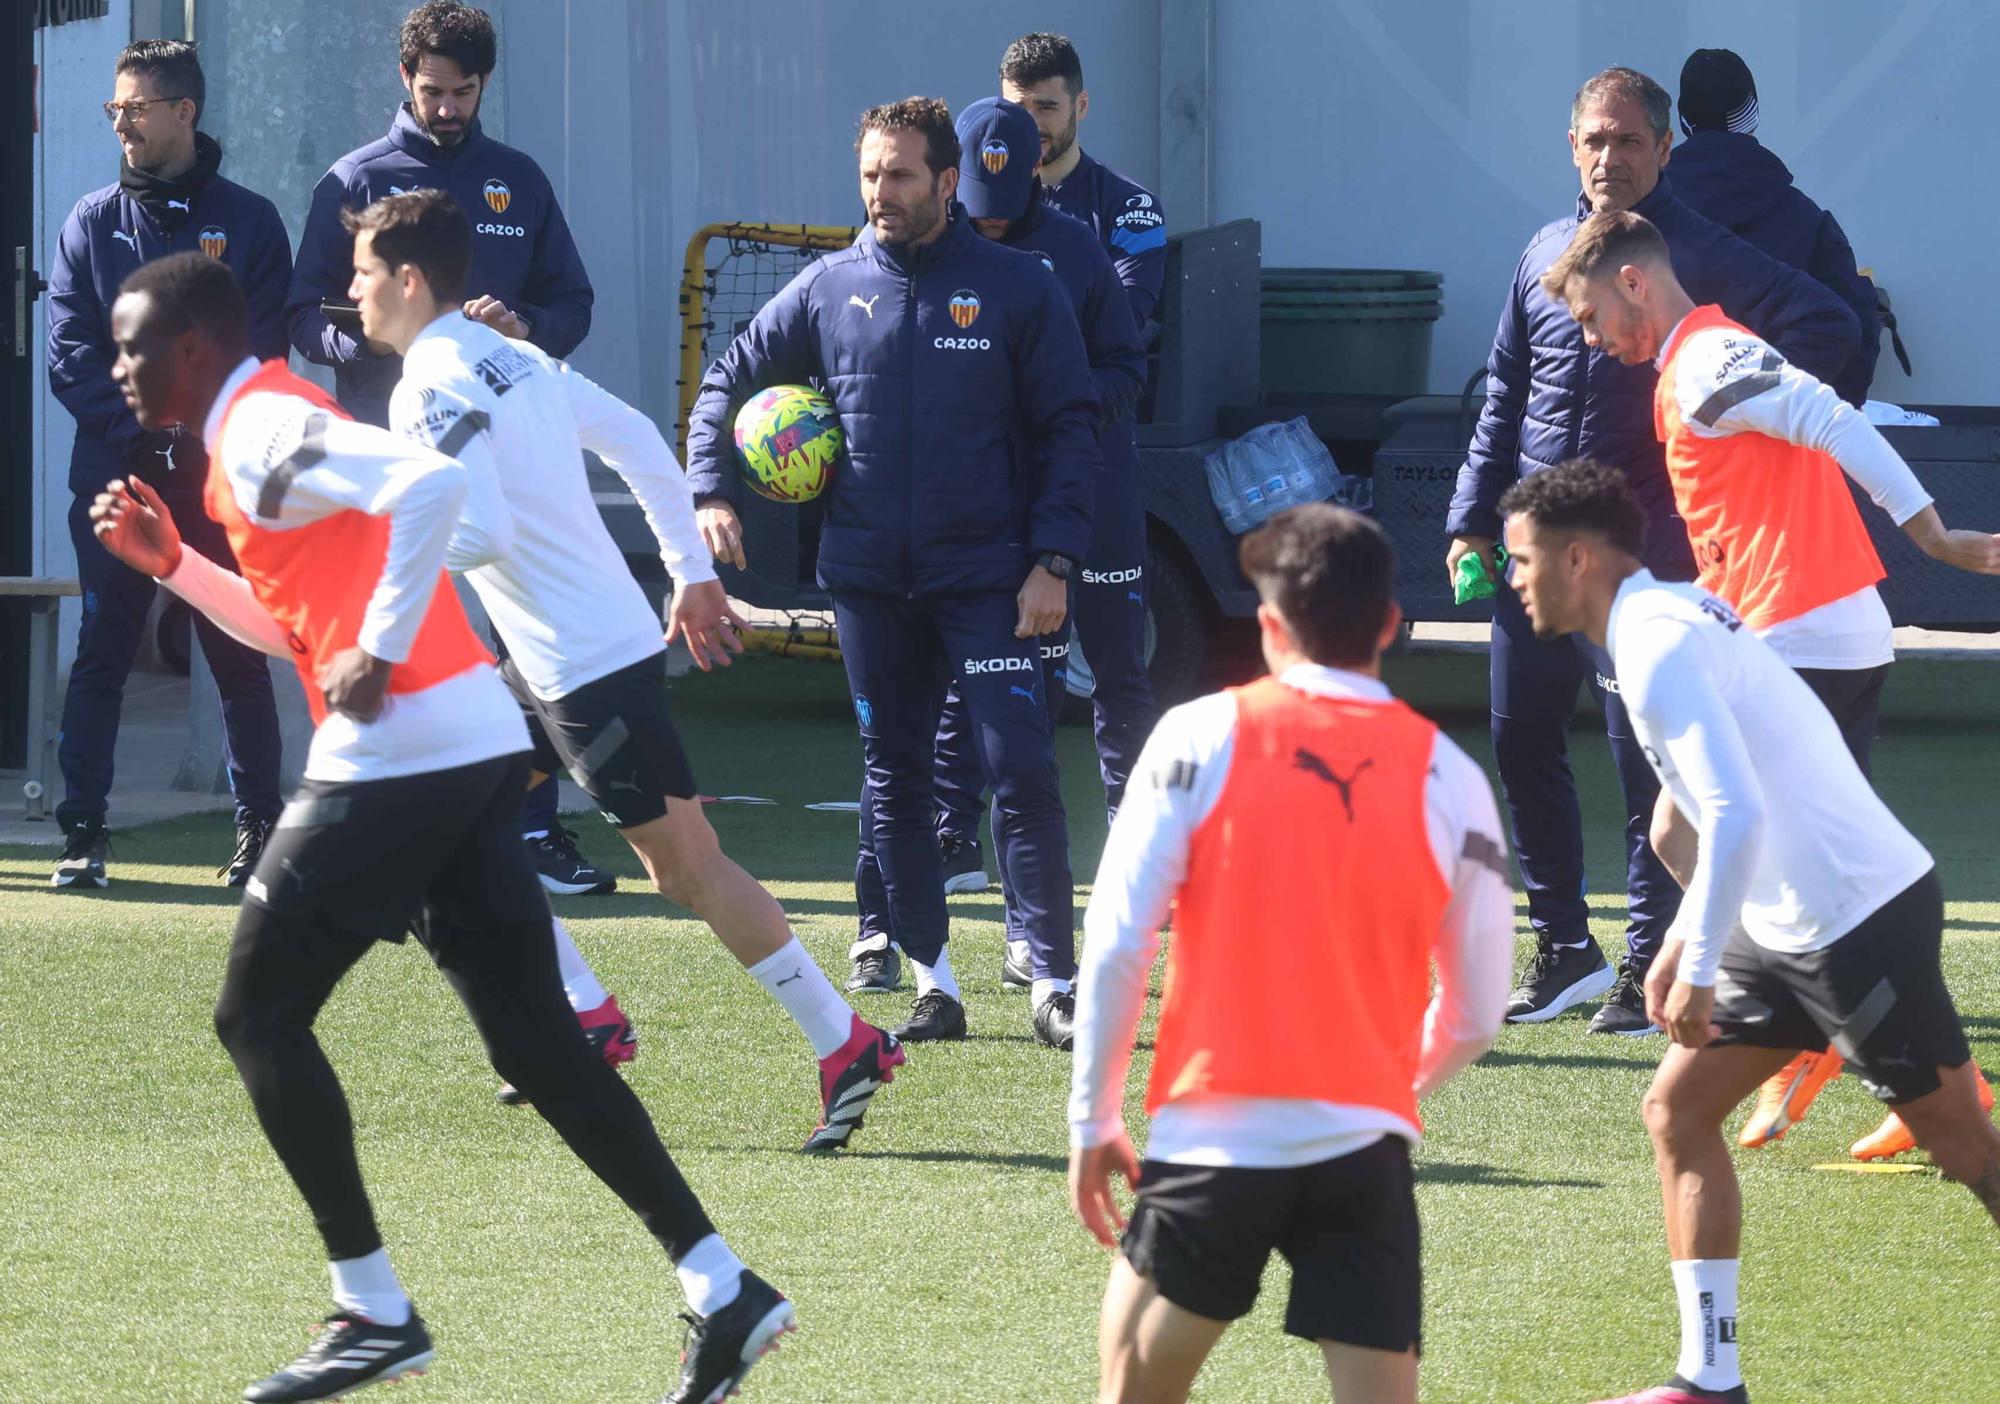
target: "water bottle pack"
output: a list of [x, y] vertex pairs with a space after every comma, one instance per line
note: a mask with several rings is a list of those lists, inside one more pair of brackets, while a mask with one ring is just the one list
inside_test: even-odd
[[1332, 501], [1364, 511], [1372, 504], [1372, 481], [1342, 475], [1326, 445], [1314, 434], [1305, 416], [1261, 425], [1209, 453], [1204, 460], [1211, 497], [1227, 529], [1236, 536], [1247, 533], [1281, 510], [1306, 503]]

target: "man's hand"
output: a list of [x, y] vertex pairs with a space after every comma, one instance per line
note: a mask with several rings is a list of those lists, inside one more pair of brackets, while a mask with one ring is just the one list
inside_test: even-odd
[[1018, 619], [1014, 635], [1022, 640], [1054, 632], [1063, 624], [1067, 609], [1067, 589], [1065, 583], [1038, 564], [1032, 569], [1017, 596]]
[[171, 575], [180, 563], [182, 551], [179, 533], [169, 511], [152, 487], [139, 478], [111, 481], [89, 509], [93, 533], [108, 552], [125, 564], [156, 579]]
[[1715, 994], [1713, 986], [1696, 986], [1677, 980], [1666, 993], [1661, 1019], [1657, 1021], [1673, 1042], [1691, 1048], [1703, 1048], [1720, 1036], [1721, 1031], [1712, 1021]]
[[1665, 1028], [1664, 1006], [1669, 992], [1675, 983], [1684, 943], [1681, 938], [1670, 936], [1665, 939], [1648, 972], [1643, 984], [1646, 1011], [1649, 1022], [1657, 1027]]
[[1972, 573], [1991, 575], [2000, 574], [2000, 536], [1975, 531], [1946, 529], [1934, 505], [1928, 505], [1904, 524], [1904, 530], [1926, 554], [1947, 565]]
[[1458, 535], [1453, 537], [1447, 556], [1447, 582], [1455, 586], [1457, 569], [1461, 559], [1468, 554], [1477, 553], [1483, 560], [1490, 578], [1498, 589], [1504, 584], [1496, 559], [1494, 538], [1473, 535]]
[[375, 721], [383, 709], [393, 663], [376, 658], [357, 646], [340, 651], [321, 671], [316, 680], [329, 710], [364, 723]]
[[745, 648], [738, 634], [746, 623], [733, 609], [719, 580], [679, 586], [675, 591], [669, 611], [665, 642], [672, 644], [677, 637], [684, 638], [696, 665], [704, 671], [710, 671], [713, 663], [731, 666], [730, 653], [741, 653]]
[[1122, 1175], [1130, 1189], [1136, 1189], [1139, 1176], [1138, 1158], [1127, 1133], [1121, 1128], [1114, 1138], [1098, 1146], [1072, 1150], [1068, 1174], [1072, 1208], [1091, 1235], [1105, 1248], [1116, 1248], [1125, 1220], [1113, 1192], [1111, 1180], [1114, 1173]]
[[464, 305], [464, 315], [469, 319], [481, 322], [511, 339], [528, 340], [530, 329], [527, 323], [498, 299], [489, 295], [469, 299]]
[[703, 540], [715, 559], [742, 569], [748, 569], [741, 523], [733, 507], [724, 502], [717, 502], [697, 508], [697, 525]]

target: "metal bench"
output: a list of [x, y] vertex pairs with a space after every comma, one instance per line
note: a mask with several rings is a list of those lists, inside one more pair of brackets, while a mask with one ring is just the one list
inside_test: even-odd
[[60, 711], [56, 685], [59, 668], [59, 614], [61, 598], [81, 596], [80, 582], [75, 579], [40, 577], [0, 577], [0, 598], [24, 598], [29, 601], [30, 625], [28, 722], [26, 752], [26, 780], [23, 787], [28, 820], [47, 819], [49, 783], [56, 768], [56, 748]]

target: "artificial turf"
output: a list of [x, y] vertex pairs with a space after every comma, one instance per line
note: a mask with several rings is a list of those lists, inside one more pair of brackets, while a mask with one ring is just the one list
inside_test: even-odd
[[[972, 1024], [970, 1042], [919, 1048], [845, 1156], [821, 1161], [795, 1153], [816, 1112], [815, 1077], [804, 1040], [700, 925], [643, 888], [630, 853], [596, 818], [582, 818], [586, 852], [621, 875], [616, 896], [558, 899], [558, 911], [641, 1030], [630, 1078], [730, 1241], [798, 1303], [802, 1332], [749, 1380], [762, 1400], [1080, 1400], [1095, 1390], [1095, 1319], [1107, 1262], [1068, 1213], [1064, 1183], [1068, 1060], [1031, 1041], [1025, 999], [1001, 991], [998, 894], [953, 899], [954, 947]], [[52, 894], [49, 849], [0, 848], [0, 1401], [222, 1401], [299, 1350], [328, 1293], [312, 1225], [264, 1141], [209, 1020], [236, 901], [211, 875], [230, 842], [224, 817], [210, 816], [117, 833], [108, 892]], [[673, 1384], [681, 1298], [658, 1248], [530, 1112], [500, 1108], [470, 1025], [416, 947], [381, 947], [336, 991], [319, 1028], [348, 1091], [377, 1210], [397, 1264], [439, 1341], [439, 1362], [405, 1401], [653, 1401]], [[1487, 1059], [1429, 1102], [1419, 1166], [1427, 1297], [1423, 1398], [1433, 1401], [1586, 1401], [1664, 1379], [1675, 1353], [1675, 1315], [1639, 1098], [1662, 1043], [1586, 1036], [1582, 1017], [1505, 1030]], [[2000, 1399], [2000, 1235], [1967, 1193], [1932, 1174], [1858, 1175], [1820, 1170], [1880, 1117], [1853, 1079], [1842, 1079], [1782, 1144], [1738, 1157], [1747, 1208], [1742, 1354], [1758, 1402], [1835, 1398]], [[803, 808], [855, 795], [859, 754], [837, 666], [756, 658], [674, 686], [674, 702], [705, 789], [778, 801], [710, 810], [727, 850], [773, 887], [809, 949], [839, 979], [852, 926], [853, 816]], [[1980, 684], [1991, 664], [1910, 661], [1892, 675], [1876, 768], [1885, 797], [1938, 856], [1949, 902], [1945, 962], [1978, 1056], [2000, 1069], [2000, 871], [1988, 860], [2000, 813], [1991, 785], [1999, 733]], [[1216, 1401], [1324, 1398], [1316, 1351], [1278, 1334], [1287, 1270], [1274, 1262], [1257, 1312], [1223, 1339], [1195, 1394]], [[1587, 821], [1594, 929], [1614, 955], [1622, 921], [1622, 853], [1609, 755], [1585, 723], [1574, 750]], [[1420, 653], [1391, 660], [1391, 680], [1486, 761], [1483, 657]], [[1060, 736], [1081, 906], [1104, 834], [1086, 729]], [[863, 999], [864, 1015], [894, 1023], [908, 994]]]

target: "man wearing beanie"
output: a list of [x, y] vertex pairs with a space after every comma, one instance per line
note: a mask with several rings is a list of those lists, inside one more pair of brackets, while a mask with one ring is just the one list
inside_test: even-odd
[[1683, 66], [1679, 90], [1679, 122], [1686, 139], [1675, 151], [1672, 166], [1675, 191], [1681, 200], [1774, 258], [1809, 274], [1848, 305], [1862, 325], [1861, 348], [1828, 382], [1842, 398], [1858, 407], [1867, 396], [1878, 354], [1881, 323], [1874, 286], [1858, 272], [1854, 253], [1836, 218], [1796, 188], [1785, 164], [1758, 141], [1759, 104], [1754, 78], [1742, 58], [1730, 49], [1696, 49]]

